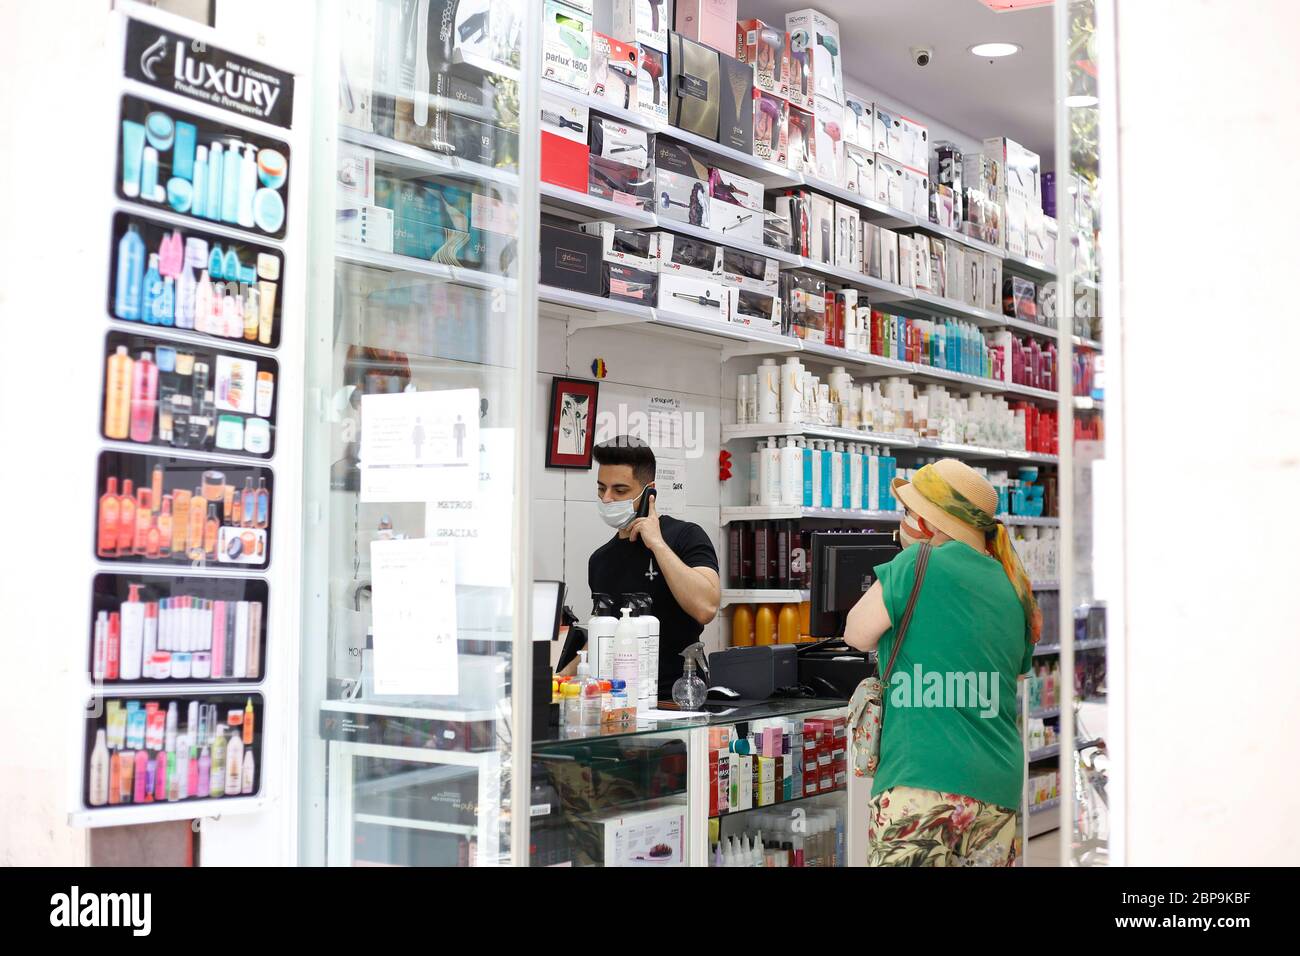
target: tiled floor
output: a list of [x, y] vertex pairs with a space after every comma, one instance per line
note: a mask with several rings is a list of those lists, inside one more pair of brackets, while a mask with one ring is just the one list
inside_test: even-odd
[[1060, 840], [1060, 829], [1055, 829], [1042, 834], [1029, 840], [1026, 854], [1025, 865], [1031, 867], [1059, 867]]

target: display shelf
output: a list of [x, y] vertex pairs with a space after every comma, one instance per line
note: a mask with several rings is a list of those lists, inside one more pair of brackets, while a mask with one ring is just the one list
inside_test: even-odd
[[1033, 463], [1046, 464], [1059, 464], [1059, 455], [1049, 454], [1045, 453], [1010, 451], [1005, 454], [1008, 459]]
[[945, 297], [941, 297], [925, 292], [918, 291], [913, 293], [913, 297], [905, 302], [899, 303], [910, 311], [920, 311], [930, 314], [936, 313], [953, 316], [969, 320], [981, 327], [998, 327], [1005, 324], [1006, 316]]
[[374, 150], [383, 165], [416, 174], [450, 176], [480, 181], [487, 181], [517, 189], [520, 183], [518, 173], [507, 169], [501, 169], [448, 156], [375, 134], [347, 127], [339, 127], [339, 135], [345, 142]]
[[604, 317], [622, 316], [628, 322], [651, 322], [654, 318], [654, 310], [650, 307], [615, 299], [543, 285], [538, 285], [538, 297], [540, 302], [564, 307], [569, 310], [576, 310]]
[[1061, 584], [1056, 581], [1045, 581], [1041, 582], [1031, 582], [1031, 588], [1035, 591], [1046, 591], [1059, 590]]
[[828, 426], [780, 423], [768, 424], [723, 425], [723, 443], [736, 440], [795, 437], [825, 438], [898, 447], [912, 447], [916, 444], [915, 440], [903, 436], [881, 435], [869, 432]]
[[[738, 343], [744, 343], [744, 347], [737, 347], [734, 354], [761, 355], [772, 355], [798, 351], [799, 345], [797, 340], [778, 332], [725, 322], [712, 322], [662, 309], [655, 309], [651, 327], [667, 329], [686, 334], [709, 336]], [[724, 358], [732, 357], [724, 347]]]
[[801, 603], [810, 601], [810, 590], [776, 589], [722, 589], [720, 607], [742, 604], [772, 604]]
[[1011, 383], [1003, 383], [1000, 390], [1010, 394], [1022, 395], [1042, 401], [1054, 403], [1059, 403], [1058, 394], [1054, 391]]
[[339, 261], [389, 271], [430, 277], [457, 284], [486, 289], [514, 289], [515, 283], [511, 279], [482, 271], [439, 263], [391, 253], [378, 252], [363, 247], [338, 241], [335, 246], [335, 258]]
[[1053, 281], [1057, 278], [1054, 268], [1044, 263], [1031, 260], [1025, 257], [1003, 253], [1005, 267], [1018, 274], [1039, 281]]
[[761, 506], [722, 507], [720, 524], [726, 525], [734, 521], [815, 519], [875, 522], [887, 522], [900, 520], [904, 513], [900, 511], [884, 511], [820, 508], [792, 506], [765, 507]]
[[951, 229], [918, 217], [914, 219], [915, 225], [914, 230], [957, 242], [975, 250], [1000, 259], [1006, 256], [1005, 250], [1000, 247], [972, 238], [957, 230]]
[[1038, 336], [1053, 341], [1057, 341], [1059, 333], [1057, 329], [1043, 324], [1003, 315], [1000, 324], [1006, 327]]
[[452, 63], [466, 65], [519, 83], [521, 76], [519, 69], [473, 52], [467, 51], [458, 45], [454, 51], [452, 57]]
[[847, 793], [847, 785], [832, 788], [832, 789], [776, 802], [759, 806], [754, 806], [741, 810], [730, 810], [726, 812], [711, 815], [708, 819], [720, 819], [737, 816], [756, 811], [770, 811], [777, 808], [798, 804], [837, 794]]
[[783, 250], [763, 244], [725, 236], [718, 232], [681, 221], [664, 217], [657, 220], [658, 229], [692, 237], [704, 241], [772, 259], [789, 266], [798, 266], [801, 262], [801, 258]]
[[1056, 797], [1031, 806], [1028, 813], [1035, 815], [1059, 808], [1061, 801], [1061, 797]]
[[454, 824], [365, 813], [356, 813], [353, 818], [356, 823], [453, 834], [472, 835], [477, 834], [478, 826], [469, 824]]
[[1036, 719], [1046, 719], [1060, 716], [1061, 711], [1059, 707], [1045, 708], [1036, 711], [1032, 711], [1029, 716]]
[[654, 214], [636, 206], [631, 206], [548, 183], [542, 182], [540, 186], [541, 202], [544, 209], [558, 209], [570, 214], [578, 213], [580, 218], [611, 222], [631, 228], [654, 228], [658, 226], [658, 220]]
[[[1092, 639], [1081, 641], [1076, 641], [1074, 645], [1075, 651], [1083, 651], [1106, 648], [1106, 643], [1105, 639]], [[1034, 648], [1033, 656], [1050, 656], [1061, 653], [1061, 644], [1044, 645], [1040, 644]]]
[[923, 439], [917, 439], [915, 445], [918, 449], [943, 453], [957, 457], [1004, 459], [1009, 455], [1005, 450], [984, 446], [977, 446]]
[[1080, 348], [1084, 348], [1099, 352], [1103, 351], [1103, 345], [1101, 341], [1083, 337], [1076, 335], [1072, 335], [1071, 339], [1074, 346]]
[[1074, 405], [1076, 410], [1085, 411], [1095, 411], [1100, 412], [1104, 411], [1104, 401], [1102, 400], [1084, 396], [1074, 396]]
[[1034, 517], [1002, 514], [996, 517], [1004, 524], [1010, 526], [1059, 527], [1060, 521], [1059, 517], [1046, 516], [1042, 517]]
[[867, 220], [881, 227], [898, 230], [918, 227], [918, 219], [909, 213], [889, 206], [880, 202], [824, 180], [804, 174], [802, 178], [802, 185], [814, 191], [859, 208]]
[[912, 374], [915, 366], [911, 363], [864, 352], [853, 351], [835, 346], [812, 342], [805, 339], [800, 339], [800, 351], [811, 358], [848, 365], [853, 365], [870, 370], [877, 370], [893, 374]]
[[800, 256], [795, 262], [789, 263], [790, 267], [812, 272], [840, 283], [854, 286], [869, 292], [871, 304], [908, 303], [914, 295], [914, 290], [897, 284], [887, 282], [857, 271]]

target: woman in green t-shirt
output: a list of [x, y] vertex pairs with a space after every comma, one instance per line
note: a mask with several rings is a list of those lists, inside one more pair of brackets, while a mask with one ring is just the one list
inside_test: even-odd
[[1024, 752], [1016, 720], [1016, 681], [1031, 666], [1033, 645], [1041, 634], [1042, 619], [1027, 578], [1003, 525], [996, 520], [997, 493], [991, 484], [963, 462], [946, 459], [919, 469], [910, 482], [895, 478], [893, 492], [906, 509], [899, 536], [906, 548], [893, 561], [876, 568], [877, 580], [849, 614], [844, 639], [857, 650], [876, 650], [883, 669], [894, 650], [894, 622], [900, 621], [913, 588], [919, 541], [932, 546], [912, 617], [884, 689], [880, 763], [873, 783], [870, 828], [872, 866], [1011, 865], [1015, 859], [1015, 812], [1022, 790]]

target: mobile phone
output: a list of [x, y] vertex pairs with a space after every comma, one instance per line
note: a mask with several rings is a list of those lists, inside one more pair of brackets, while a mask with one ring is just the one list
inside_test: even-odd
[[653, 487], [648, 487], [643, 494], [641, 503], [638, 508], [636, 514], [636, 518], [643, 518], [648, 516], [650, 503], [651, 499], [656, 496], [657, 490]]

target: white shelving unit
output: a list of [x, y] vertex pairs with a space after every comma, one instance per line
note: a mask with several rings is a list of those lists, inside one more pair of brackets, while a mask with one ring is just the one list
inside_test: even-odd
[[1003, 256], [1005, 267], [1017, 274], [1039, 281], [1055, 281], [1056, 277], [1055, 270], [1047, 264], [1026, 257], [1016, 256], [1004, 252]]
[[744, 425], [723, 425], [723, 442], [772, 437], [801, 437], [824, 438], [895, 447], [916, 447], [916, 440], [902, 436], [884, 435], [852, 429], [823, 426], [796, 424], [748, 424]]
[[740, 604], [773, 604], [802, 603], [810, 600], [810, 591], [793, 589], [722, 589], [721, 606], [725, 607]]
[[821, 519], [870, 522], [897, 522], [903, 517], [902, 511], [877, 511], [793, 506], [785, 507], [739, 506], [735, 507], [724, 507], [720, 509], [720, 524], [724, 526], [737, 521], [789, 520], [800, 519]]

